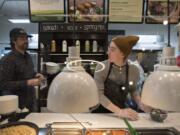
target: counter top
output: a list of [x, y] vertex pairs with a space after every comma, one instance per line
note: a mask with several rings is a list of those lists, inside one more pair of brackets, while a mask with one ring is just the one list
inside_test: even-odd
[[[84, 126], [88, 128], [106, 128], [111, 127], [118, 128], [122, 127], [123, 129], [124, 127], [127, 128], [127, 127], [122, 119], [115, 115], [111, 114], [72, 114], [72, 116], [76, 119], [81, 122], [87, 122], [87, 121], [92, 124], [91, 125], [84, 123]], [[131, 125], [137, 128], [150, 128], [168, 127], [172, 127], [179, 126], [180, 128], [180, 113], [168, 113], [168, 115], [167, 119], [163, 120], [165, 121], [161, 123], [160, 122], [152, 121], [149, 114], [145, 113], [140, 113], [139, 116], [139, 120], [135, 121], [129, 121]]]
[[[31, 113], [24, 119], [23, 120], [23, 121], [27, 121], [35, 123], [40, 127], [43, 128], [47, 123], [58, 122], [81, 122], [81, 125], [82, 123], [84, 127], [89, 128], [127, 128], [127, 127], [122, 119], [113, 114], [94, 114], [88, 113], [74, 114], [70, 114], [50, 113]], [[145, 113], [140, 113], [139, 116], [139, 120], [135, 121], [129, 121], [131, 125], [137, 128], [158, 128], [175, 127], [179, 132], [180, 130], [180, 113], [168, 113], [168, 116], [166, 120], [163, 120], [165, 121], [161, 123], [153, 121], [152, 121], [149, 114]]]
[[71, 117], [72, 116], [68, 114], [54, 113], [33, 113], [29, 114], [26, 118], [21, 120], [22, 121], [27, 121], [35, 123], [41, 128], [45, 127], [46, 125], [47, 124], [55, 122], [76, 122], [76, 120]]

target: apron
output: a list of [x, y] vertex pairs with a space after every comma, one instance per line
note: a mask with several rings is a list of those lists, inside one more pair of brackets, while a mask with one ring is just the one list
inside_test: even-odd
[[[128, 77], [129, 67], [127, 63], [126, 64], [126, 76], [125, 83], [118, 84], [115, 82], [109, 79], [109, 76], [111, 72], [112, 66], [113, 65], [111, 62], [110, 66], [106, 79], [104, 83], [104, 94], [112, 103], [121, 108], [125, 108], [126, 107], [125, 104], [129, 90], [130, 90], [129, 87], [129, 81]], [[95, 113], [112, 113], [112, 112], [105, 108], [101, 105], [97, 108], [97, 109], [92, 112]]]

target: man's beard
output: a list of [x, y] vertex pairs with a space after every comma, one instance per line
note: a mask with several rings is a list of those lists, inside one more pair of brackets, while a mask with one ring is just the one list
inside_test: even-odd
[[26, 51], [28, 47], [28, 43], [24, 43], [21, 47], [20, 45], [20, 49]]
[[17, 46], [17, 50], [18, 49], [25, 52], [26, 51], [28, 47], [28, 43], [23, 43], [25, 44], [19, 45]]

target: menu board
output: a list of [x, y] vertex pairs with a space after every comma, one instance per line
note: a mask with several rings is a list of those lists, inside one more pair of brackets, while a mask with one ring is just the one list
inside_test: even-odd
[[[146, 15], [147, 15], [146, 19], [146, 23], [163, 23], [164, 20], [168, 20], [168, 0], [148, 0], [147, 3], [147, 8]], [[179, 22], [180, 10], [180, 0], [170, 0], [169, 3], [169, 11], [170, 23], [177, 23]]]
[[29, 6], [30, 20], [33, 22], [47, 22], [62, 21], [60, 22], [64, 21], [64, 0], [29, 0]]
[[109, 0], [109, 22], [113, 22], [128, 23], [142, 23], [143, 19], [142, 17], [143, 13], [143, 2], [144, 4], [143, 0]]
[[105, 0], [75, 0], [75, 2], [74, 4], [74, 0], [68, 0], [68, 14], [70, 15], [69, 17], [69, 21], [71, 22], [75, 21], [76, 22], [103, 22], [104, 20], [103, 16], [104, 12], [104, 8]]

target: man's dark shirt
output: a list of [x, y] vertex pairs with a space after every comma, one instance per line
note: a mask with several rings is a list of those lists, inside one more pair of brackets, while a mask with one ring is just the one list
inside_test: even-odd
[[34, 78], [35, 75], [33, 63], [31, 58], [29, 54], [26, 52], [24, 55], [14, 50], [13, 50], [5, 56], [0, 60], [0, 95], [5, 95], [14, 94], [19, 96], [19, 106], [21, 109], [25, 107], [30, 108], [28, 109], [33, 110], [32, 107], [34, 103], [35, 99], [35, 94], [34, 87], [30, 86], [27, 86], [27, 80], [30, 79]]

